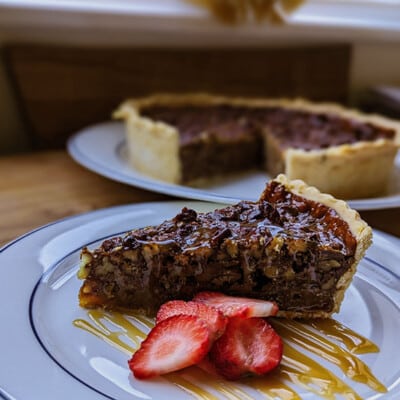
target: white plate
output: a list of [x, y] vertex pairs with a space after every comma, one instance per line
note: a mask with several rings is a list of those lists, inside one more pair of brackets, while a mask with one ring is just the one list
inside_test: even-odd
[[[78, 163], [99, 174], [117, 181], [149, 190], [185, 198], [233, 204], [241, 200], [257, 200], [270, 176], [262, 172], [251, 172], [242, 174], [235, 178], [230, 178], [221, 183], [210, 185], [206, 188], [199, 189], [187, 186], [171, 184], [154, 179], [135, 170], [127, 161], [123, 123], [109, 122], [93, 126], [83, 130], [72, 137], [68, 143], [68, 150], [70, 154]], [[382, 197], [366, 199], [356, 199], [348, 201], [351, 207], [360, 210], [391, 208], [400, 206], [400, 152], [397, 157], [388, 195]]]
[[[77, 296], [80, 283], [76, 277], [79, 259], [79, 250], [84, 245], [95, 246], [102, 238], [134, 228], [157, 223], [176, 214], [185, 205], [202, 212], [212, 209], [217, 205], [195, 202], [172, 202], [168, 203], [151, 203], [117, 207], [101, 210], [62, 220], [40, 228], [23, 236], [1, 249], [0, 256], [0, 398], [18, 400], [84, 399], [89, 400], [102, 398], [117, 399], [155, 399], [168, 398], [181, 399], [192, 398], [188, 393], [172, 385], [163, 378], [142, 382], [133, 379], [127, 367], [128, 356], [94, 336], [73, 326], [74, 319], [86, 317], [86, 311], [78, 307]], [[335, 318], [357, 332], [367, 337], [380, 347], [380, 352], [360, 356], [390, 391], [380, 398], [392, 399], [400, 398], [400, 372], [398, 338], [400, 330], [400, 284], [399, 269], [400, 261], [399, 240], [375, 231], [374, 244], [360, 265], [356, 276], [346, 294], [341, 311]], [[366, 400], [381, 397], [366, 386], [343, 379]], [[316, 398], [300, 388], [295, 388], [303, 398]], [[261, 399], [265, 397], [255, 391], [250, 394], [252, 398]], [[341, 378], [341, 372], [332, 367], [332, 371]], [[226, 398], [222, 394], [214, 393], [217, 398]], [[230, 399], [241, 399], [230, 395]]]

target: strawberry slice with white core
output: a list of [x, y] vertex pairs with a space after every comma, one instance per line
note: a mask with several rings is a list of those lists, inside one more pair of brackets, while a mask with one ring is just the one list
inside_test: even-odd
[[234, 380], [251, 375], [263, 375], [275, 368], [281, 362], [283, 349], [282, 340], [266, 320], [257, 317], [245, 319], [238, 317], [230, 318], [224, 334], [215, 342], [210, 351], [209, 356], [210, 360], [216, 369], [217, 373], [230, 380]]
[[151, 330], [146, 339], [142, 342], [141, 346], [134, 354], [129, 362], [129, 366], [136, 378], [144, 379], [160, 375], [179, 370], [198, 363], [203, 359], [208, 352], [211, 346], [210, 333], [206, 324], [200, 319], [194, 316], [186, 315], [176, 315], [162, 321]]
[[199, 302], [190, 301], [188, 302], [180, 300], [172, 300], [162, 305], [159, 310], [156, 317], [156, 324], [174, 315], [193, 315], [203, 320], [207, 325], [210, 331], [212, 340], [215, 340], [221, 336], [225, 330], [228, 320], [223, 314], [223, 313], [215, 308]]
[[199, 292], [193, 299], [193, 301], [202, 303], [216, 308], [222, 312], [226, 317], [239, 317], [243, 318], [260, 317], [267, 317], [276, 315], [278, 311], [278, 307], [276, 303], [270, 301], [248, 298], [228, 296], [218, 292]]

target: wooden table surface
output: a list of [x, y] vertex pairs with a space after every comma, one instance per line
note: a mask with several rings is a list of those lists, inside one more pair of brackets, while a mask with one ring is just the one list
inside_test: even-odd
[[[1, 173], [0, 188], [0, 246], [37, 227], [64, 217], [110, 206], [142, 202], [172, 200], [176, 198], [132, 187], [109, 180], [87, 170], [73, 161], [65, 151], [48, 151], [36, 153], [8, 156], [0, 158], [0, 169]], [[361, 213], [363, 218], [373, 227], [400, 237], [400, 208], [382, 210], [366, 211]]]

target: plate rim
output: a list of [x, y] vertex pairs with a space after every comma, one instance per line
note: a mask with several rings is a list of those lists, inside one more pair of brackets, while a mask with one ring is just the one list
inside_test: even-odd
[[[183, 200], [174, 200], [170, 201], [163, 201], [147, 202], [124, 205], [119, 205], [91, 211], [63, 218], [41, 226], [26, 233], [20, 236], [4, 246], [0, 250], [0, 260], [6, 252], [14, 246], [24, 241], [40, 241], [35, 245], [41, 248], [48, 243], [49, 239], [40, 237], [41, 232], [51, 231], [55, 230], [55, 234], [59, 235], [63, 232], [73, 229], [80, 225], [84, 222], [89, 223], [96, 220], [119, 214], [123, 215], [137, 209], [155, 208], [157, 214], [164, 213], [170, 206], [176, 210], [185, 205], [194, 207], [199, 206], [204, 206], [208, 208], [215, 206], [219, 206], [219, 204], [212, 204], [199, 201], [190, 202]], [[34, 285], [30, 287], [29, 300], [31, 297], [33, 287], [39, 284], [45, 274], [50, 273], [48, 268], [38, 273], [34, 271]], [[9, 400], [18, 400], [7, 393], [0, 382], [0, 397]], [[390, 240], [394, 240], [394, 244], [398, 244], [399, 239], [383, 232], [383, 237]], [[393, 299], [388, 295], [384, 293], [398, 308], [399, 304], [399, 298]], [[373, 286], [378, 290], [382, 292], [382, 286], [374, 284]], [[380, 231], [374, 230], [374, 233], [381, 237]], [[53, 266], [60, 262], [60, 258], [53, 262]], [[65, 252], [61, 258], [65, 257], [67, 253]], [[99, 391], [93, 391], [98, 395]], [[379, 243], [375, 245], [382, 247]], [[6, 267], [8, 263], [2, 264]], [[365, 280], [363, 276], [359, 278]], [[72, 378], [76, 381], [76, 376]], [[34, 333], [30, 332], [31, 337]], [[50, 356], [47, 361], [51, 360]], [[20, 268], [28, 268], [24, 266]], [[90, 390], [94, 390], [90, 386]], [[25, 303], [24, 307], [28, 306]]]

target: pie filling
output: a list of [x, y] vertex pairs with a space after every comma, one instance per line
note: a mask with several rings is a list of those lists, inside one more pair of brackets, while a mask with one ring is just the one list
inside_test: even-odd
[[[333, 146], [355, 143], [361, 141], [374, 141], [378, 139], [395, 139], [395, 130], [376, 126], [372, 124], [348, 119], [331, 114], [313, 113], [305, 111], [275, 107], [252, 107], [225, 105], [214, 105], [212, 106], [183, 106], [179, 107], [163, 106], [153, 106], [141, 109], [141, 115], [157, 121], [161, 121], [173, 126], [178, 130], [180, 137], [180, 157], [182, 165], [182, 182], [188, 182], [200, 177], [205, 177], [263, 166], [263, 138], [264, 134], [271, 136], [277, 143], [280, 151], [290, 148], [307, 150], [323, 149]], [[283, 171], [272, 171], [275, 173]]]
[[86, 307], [125, 307], [144, 310], [148, 315], [153, 315], [162, 303], [172, 299], [190, 299], [198, 292], [205, 290], [219, 291], [227, 294], [272, 300], [277, 302], [281, 310], [298, 312], [311, 311], [332, 312], [337, 282], [355, 261], [356, 241], [347, 224], [332, 208], [289, 192], [281, 183], [271, 181], [258, 202], [244, 201], [232, 206], [206, 213], [197, 213], [193, 210], [185, 208], [174, 218], [154, 227], [148, 227], [131, 231], [123, 237], [117, 237], [104, 241], [100, 247], [92, 252], [85, 248], [82, 253], [82, 264], [79, 276], [85, 280], [80, 292], [80, 304]]

